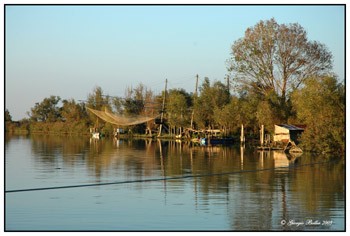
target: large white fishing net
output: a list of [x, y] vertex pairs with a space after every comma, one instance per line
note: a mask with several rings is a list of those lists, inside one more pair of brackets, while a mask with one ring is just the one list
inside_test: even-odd
[[127, 126], [141, 124], [153, 120], [160, 115], [151, 117], [149, 116], [143, 116], [139, 115], [133, 116], [125, 116], [114, 114], [106, 110], [104, 111], [95, 110], [90, 108], [87, 108], [88, 110], [106, 122], [116, 125], [121, 126]]

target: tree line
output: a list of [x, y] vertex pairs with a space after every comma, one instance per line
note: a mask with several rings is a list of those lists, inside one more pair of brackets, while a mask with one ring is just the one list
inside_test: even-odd
[[[124, 98], [105, 95], [101, 87], [95, 87], [84, 102], [78, 102], [73, 99], [63, 100], [58, 96], [51, 96], [36, 104], [28, 113], [29, 119], [22, 120], [17, 126], [24, 127], [31, 132], [40, 132], [87, 133], [89, 127], [98, 126], [104, 133], [111, 133], [114, 127], [110, 124], [106, 123], [87, 111], [86, 107], [100, 110], [107, 109], [113, 112], [127, 116], [138, 115], [154, 115], [163, 112], [165, 123], [168, 128], [168, 133], [174, 134], [181, 132], [186, 128], [202, 129], [217, 128], [224, 130], [226, 136], [238, 135], [241, 124], [245, 125], [247, 136], [255, 137], [258, 133], [259, 127], [263, 124], [269, 132], [273, 133], [274, 125], [283, 123], [294, 124], [302, 124], [307, 127], [301, 138], [301, 144], [305, 150], [322, 151], [336, 151], [343, 152], [345, 148], [345, 87], [332, 72], [333, 63], [331, 54], [325, 45], [307, 39], [307, 33], [303, 27], [296, 23], [290, 24], [279, 24], [273, 19], [259, 22], [254, 26], [247, 29], [243, 37], [235, 41], [231, 48], [231, 56], [227, 61], [228, 76], [221, 81], [211, 81], [205, 76], [198, 88], [198, 92], [190, 93], [181, 88], [167, 90], [160, 94], [156, 94], [141, 83], [134, 88], [127, 88]], [[143, 133], [157, 130], [158, 126], [154, 121], [129, 127], [132, 132]], [[9, 111], [5, 110], [5, 117], [7, 131], [14, 129]], [[162, 111], [162, 101], [165, 96], [165, 109]]]

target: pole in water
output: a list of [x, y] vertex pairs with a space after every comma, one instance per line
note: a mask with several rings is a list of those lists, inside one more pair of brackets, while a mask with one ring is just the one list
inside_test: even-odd
[[244, 126], [242, 123], [241, 128], [241, 135], [240, 139], [242, 146], [245, 142], [244, 131]]
[[167, 88], [167, 78], [165, 82], [165, 87], [163, 99], [162, 109], [161, 118], [161, 124], [160, 124], [158, 137], [160, 137], [162, 132], [163, 120], [165, 105], [166, 96]]
[[260, 140], [261, 147], [263, 147], [264, 143], [264, 125], [261, 125]]
[[[196, 84], [194, 96], [195, 98], [197, 96], [198, 84], [198, 79], [199, 77], [197, 73], [196, 78]], [[192, 110], [191, 119], [190, 125], [192, 129], [194, 128], [193, 125], [194, 114], [194, 110]]]

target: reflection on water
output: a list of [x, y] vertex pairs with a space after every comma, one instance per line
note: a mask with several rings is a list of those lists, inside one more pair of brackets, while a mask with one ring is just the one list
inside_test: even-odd
[[[344, 230], [344, 160], [326, 162], [332, 157], [304, 155], [299, 156], [287, 156], [282, 152], [267, 152], [235, 146], [193, 146], [189, 143], [183, 142], [152, 140], [115, 140], [110, 139], [90, 140], [84, 137], [36, 136], [29, 137], [6, 137], [6, 190], [98, 183], [132, 181], [124, 184], [73, 189], [10, 193], [6, 193], [6, 230], [240, 230], [312, 230], [331, 231]], [[159, 179], [159, 181], [141, 182], [148, 179]], [[170, 179], [183, 176], [184, 178]], [[64, 207], [57, 208], [58, 204]], [[323, 221], [332, 222], [327, 224]]]

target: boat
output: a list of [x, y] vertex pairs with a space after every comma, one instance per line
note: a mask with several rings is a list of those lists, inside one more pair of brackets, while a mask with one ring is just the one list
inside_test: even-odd
[[228, 144], [232, 144], [233, 142], [233, 138], [201, 138], [200, 141], [201, 144], [204, 145], [213, 145]]

